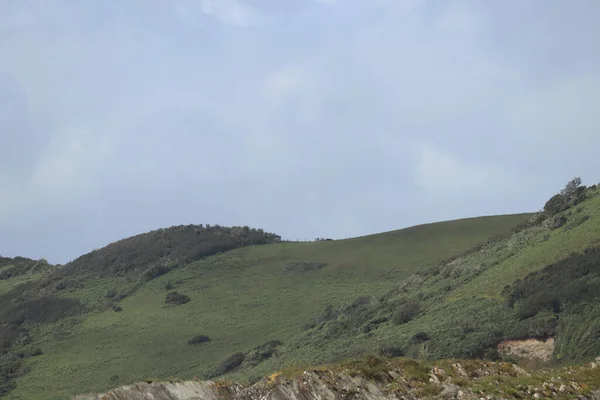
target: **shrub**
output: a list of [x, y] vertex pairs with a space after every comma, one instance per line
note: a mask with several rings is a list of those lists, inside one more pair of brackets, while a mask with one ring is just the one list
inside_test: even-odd
[[272, 357], [276, 352], [276, 348], [282, 344], [282, 342], [278, 340], [273, 340], [256, 347], [246, 354], [244, 364], [251, 366], [257, 365], [263, 361]]
[[552, 216], [567, 209], [569, 204], [565, 200], [565, 198], [560, 194], [556, 194], [547, 201], [544, 206], [544, 210], [548, 215]]
[[393, 313], [392, 318], [392, 322], [398, 325], [406, 323], [410, 321], [416, 317], [420, 313], [422, 309], [421, 305], [418, 301], [409, 300], [399, 306], [397, 310]]
[[165, 303], [172, 305], [181, 305], [187, 303], [191, 300], [187, 295], [181, 294], [175, 291], [167, 294], [165, 301]]
[[174, 285], [169, 281], [165, 284], [165, 288], [166, 290], [170, 290], [174, 289]]
[[517, 316], [521, 319], [531, 318], [541, 311], [550, 310], [556, 313], [560, 313], [560, 302], [554, 294], [550, 292], [545, 291], [536, 293], [524, 299], [517, 308]]
[[112, 308], [112, 310], [116, 312], [120, 312], [122, 311], [122, 307], [118, 305], [113, 305]]
[[154, 265], [145, 270], [141, 275], [142, 280], [147, 281], [149, 281], [157, 278], [171, 271], [171, 268], [167, 266], [160, 264], [158, 265]]
[[78, 300], [63, 298], [52, 296], [45, 296], [36, 298], [19, 298], [12, 306], [0, 311], [0, 321], [10, 324], [33, 323], [52, 323], [81, 309], [82, 305]]
[[318, 270], [323, 268], [327, 265], [324, 263], [313, 262], [307, 261], [299, 261], [297, 262], [289, 262], [284, 268], [284, 272], [297, 272], [301, 273], [306, 272]]
[[401, 348], [396, 346], [381, 346], [378, 350], [377, 352], [379, 356], [384, 357], [394, 358], [397, 357], [401, 357], [405, 355], [405, 351]]
[[[257, 229], [252, 229], [248, 227], [231, 227], [192, 225], [184, 225], [156, 230], [124, 239], [110, 244], [103, 248], [95, 250], [74, 260], [52, 274], [52, 278], [56, 278], [79, 275], [120, 276], [135, 276], [143, 272], [148, 279], [165, 272], [164, 264], [170, 260], [177, 260], [181, 262], [192, 261], [244, 246], [277, 243], [281, 241], [280, 236]], [[147, 270], [150, 265], [157, 265], [155, 269]]]
[[412, 336], [411, 341], [414, 343], [422, 343], [430, 340], [430, 335], [425, 332], [423, 332], [421, 331]]
[[244, 362], [246, 356], [243, 352], [239, 352], [230, 356], [223, 360], [219, 366], [217, 367], [212, 375], [213, 377], [223, 375], [237, 368]]
[[568, 220], [566, 216], [562, 215], [563, 216], [556, 217], [552, 220], [551, 227], [551, 229], [556, 229], [560, 228], [566, 224], [567, 220]]
[[210, 341], [210, 339], [208, 336], [204, 335], [196, 335], [188, 341], [188, 344], [191, 345], [196, 345]]

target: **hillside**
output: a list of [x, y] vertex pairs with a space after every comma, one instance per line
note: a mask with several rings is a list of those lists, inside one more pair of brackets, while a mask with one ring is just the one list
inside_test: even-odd
[[600, 191], [594, 186], [586, 189], [580, 187], [560, 198], [553, 197], [545, 206], [545, 210], [510, 232], [493, 238], [458, 257], [453, 257], [430, 268], [418, 271], [395, 288], [380, 296], [360, 296], [338, 308], [330, 307], [324, 308], [302, 334], [295, 337], [279, 349], [280, 354], [250, 368], [242, 363], [231, 369], [227, 379], [240, 380], [274, 371], [289, 365], [339, 361], [365, 353], [431, 359], [460, 358], [513, 359], [534, 367], [546, 364], [580, 363], [600, 355]]
[[[271, 367], [261, 361], [289, 346], [327, 305], [338, 307], [359, 295], [384, 294], [410, 275], [428, 268], [449, 257], [456, 256], [530, 218], [531, 214], [475, 218], [431, 224], [348, 240], [305, 243], [280, 242], [278, 236], [247, 228], [233, 228], [190, 226], [156, 231], [120, 241], [81, 257], [55, 271], [50, 271], [20, 286], [6, 286], [2, 294], [0, 316], [12, 347], [7, 348], [2, 366], [2, 386], [13, 399], [63, 399], [82, 391], [101, 391], [120, 384], [149, 379], [165, 379], [171, 376], [190, 379], [196, 376], [210, 376], [228, 369], [221, 361], [236, 352], [251, 353], [244, 365], [244, 376], [259, 374]], [[296, 360], [289, 358], [287, 362], [318, 359], [305, 356]]]

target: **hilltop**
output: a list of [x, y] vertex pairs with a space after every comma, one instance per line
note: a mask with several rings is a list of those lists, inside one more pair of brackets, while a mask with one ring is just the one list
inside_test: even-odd
[[475, 218], [430, 224], [355, 239], [298, 243], [281, 241], [277, 235], [242, 227], [179, 226], [155, 231], [118, 241], [59, 267], [30, 275], [25, 282], [11, 278], [3, 293], [0, 314], [10, 344], [5, 351], [1, 386], [15, 399], [61, 399], [86, 390], [101, 391], [122, 383], [176, 376], [183, 378], [214, 375], [227, 357], [237, 352], [252, 353], [244, 365], [248, 366], [279, 351], [301, 333], [327, 305], [337, 307], [359, 295], [383, 294], [414, 273], [436, 264], [446, 258], [458, 255], [530, 218], [531, 214]]

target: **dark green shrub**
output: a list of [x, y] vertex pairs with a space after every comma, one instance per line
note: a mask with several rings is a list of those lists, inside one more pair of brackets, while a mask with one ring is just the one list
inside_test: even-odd
[[189, 345], [196, 345], [210, 341], [210, 339], [208, 336], [204, 335], [197, 335], [190, 339], [188, 342]]
[[221, 362], [221, 364], [217, 367], [212, 375], [212, 377], [220, 376], [232, 371], [240, 366], [244, 361], [246, 356], [243, 352], [238, 352], [228, 357]]
[[120, 377], [118, 375], [114, 375], [109, 378], [109, 380], [111, 385], [117, 385], [120, 381]]
[[545, 291], [533, 294], [522, 301], [517, 308], [517, 316], [521, 319], [531, 318], [539, 312], [549, 310], [555, 313], [560, 313], [560, 300], [552, 293]]
[[418, 301], [409, 300], [402, 304], [396, 309], [392, 315], [392, 322], [398, 325], [406, 323], [410, 321], [416, 317], [420, 313], [422, 309], [421, 305]]
[[377, 352], [379, 356], [384, 357], [392, 358], [401, 357], [405, 355], [405, 351], [401, 348], [396, 346], [381, 346], [378, 350]]
[[181, 305], [187, 303], [191, 300], [187, 295], [181, 294], [175, 291], [167, 294], [165, 301], [165, 303], [172, 305]]
[[268, 359], [275, 355], [277, 350], [275, 349], [283, 343], [278, 340], [273, 340], [256, 347], [247, 353], [244, 362], [245, 365], [251, 366], [255, 366], [263, 361]]
[[165, 284], [165, 288], [166, 290], [170, 290], [174, 289], [174, 285], [169, 281]]
[[544, 206], [544, 210], [548, 215], [552, 216], [567, 209], [568, 207], [568, 202], [566, 202], [564, 197], [560, 194], [556, 194], [547, 201]]
[[171, 271], [171, 268], [167, 266], [160, 264], [158, 265], [154, 265], [145, 270], [141, 275], [142, 280], [145, 281], [149, 281], [157, 278]]
[[118, 305], [113, 305], [112, 308], [112, 310], [116, 312], [120, 312], [122, 311], [122, 307]]
[[556, 229], [560, 228], [566, 224], [567, 220], [568, 220], [566, 216], [562, 215], [563, 216], [555, 217], [552, 221], [551, 227], [552, 229]]
[[289, 262], [284, 268], [284, 272], [297, 272], [301, 273], [306, 272], [318, 270], [323, 268], [327, 265], [325, 263], [321, 263], [308, 261], [297, 261], [295, 262]]
[[18, 298], [15, 302], [4, 309], [0, 309], [0, 322], [11, 324], [32, 323], [50, 323], [55, 322], [82, 309], [81, 303], [77, 300], [57, 297], [51, 295], [47, 296], [34, 298]]
[[[277, 235], [248, 227], [230, 227], [194, 225], [182, 225], [153, 231], [131, 237], [112, 243], [107, 246], [84, 255], [74, 260], [52, 274], [52, 279], [78, 275], [119, 276], [134, 276], [138, 274], [147, 273], [146, 277], [151, 278], [166, 271], [163, 267], [170, 260], [177, 260], [181, 262], [193, 261], [247, 245], [260, 245], [280, 242], [281, 238]], [[154, 265], [160, 266], [147, 272], [148, 267]]]
[[431, 339], [428, 333], [422, 331], [417, 333], [411, 337], [411, 342], [416, 343], [422, 343], [430, 340]]
[[34, 349], [30, 349], [22, 351], [18, 353], [17, 354], [18, 357], [23, 358], [29, 358], [38, 356], [43, 354], [43, 351], [39, 348], [32, 348]]

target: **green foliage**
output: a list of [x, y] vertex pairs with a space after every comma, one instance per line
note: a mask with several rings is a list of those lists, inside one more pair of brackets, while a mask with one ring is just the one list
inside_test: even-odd
[[407, 323], [416, 317], [422, 310], [422, 306], [420, 302], [413, 300], [409, 300], [399, 305], [397, 309], [393, 313], [391, 318], [392, 322], [398, 325]]
[[379, 348], [377, 352], [379, 356], [384, 357], [393, 358], [397, 357], [401, 357], [405, 355], [405, 351], [401, 347], [395, 346], [384, 345]]
[[[403, 325], [411, 332], [387, 335], [393, 324], [386, 322], [390, 317], [374, 298], [392, 288], [415, 272], [461, 252], [514, 225], [530, 218], [529, 214], [519, 215], [478, 218], [432, 224], [354, 239], [305, 243], [284, 243], [246, 247], [190, 263], [175, 259], [164, 262], [177, 268], [150, 281], [142, 281], [139, 276], [151, 265], [158, 265], [164, 261], [146, 264], [121, 276], [90, 277], [84, 274], [69, 276], [70, 281], [57, 297], [79, 300], [95, 311], [29, 327], [34, 346], [42, 347], [44, 354], [31, 363], [31, 371], [22, 377], [11, 395], [30, 400], [39, 399], [42, 392], [47, 400], [67, 398], [82, 391], [103, 391], [112, 386], [110, 378], [114, 375], [120, 376], [119, 385], [150, 378], [163, 380], [173, 376], [186, 379], [213, 373], [225, 356], [242, 351], [251, 361], [255, 359], [251, 352], [267, 340], [276, 336], [287, 344], [259, 363], [247, 362], [230, 371], [228, 378], [266, 375], [290, 363], [311, 363], [352, 357], [386, 343], [404, 347], [412, 334], [424, 329], [437, 340], [439, 334], [424, 327], [414, 328], [412, 324], [421, 323], [422, 317]], [[179, 293], [188, 295], [202, 307], [164, 307], [165, 285], [170, 281]], [[320, 330], [301, 332], [302, 325], [313, 322], [328, 303], [336, 313], [344, 309], [343, 315], [327, 320]], [[284, 272], [286, 264], [300, 260], [307, 263], [325, 263], [327, 267], [300, 274]], [[104, 304], [108, 290], [114, 288], [114, 298], [126, 311], [114, 312]], [[214, 339], [199, 346], [182, 346], [199, 331]], [[331, 337], [333, 342], [323, 342], [324, 334], [334, 322], [341, 326], [340, 335]], [[26, 290], [37, 297], [40, 291], [52, 291], [52, 286], [40, 287], [36, 282]], [[5, 280], [7, 288], [21, 277]], [[366, 334], [362, 332], [363, 326], [374, 329]], [[350, 300], [363, 296], [367, 298], [357, 302]], [[112, 262], [111, 256], [106, 258], [107, 265]]]
[[9, 258], [0, 256], [0, 280], [5, 280], [25, 275], [29, 275], [51, 270], [53, 267], [45, 260], [34, 260], [27, 258], [21, 257]]
[[188, 344], [191, 345], [196, 345], [204, 343], [210, 341], [210, 338], [206, 335], [196, 335], [188, 341]]
[[563, 195], [559, 194], [556, 194], [547, 201], [544, 206], [544, 211], [550, 215], [554, 215], [567, 209], [568, 207], [568, 203], [565, 199]]
[[174, 291], [169, 293], [168, 293], [165, 300], [165, 303], [171, 305], [181, 305], [187, 303], [191, 300], [188, 295], [177, 293], [179, 292]]
[[270, 358], [276, 354], [276, 348], [284, 343], [278, 340], [271, 340], [261, 345], [256, 347], [250, 351], [245, 355], [244, 364], [245, 367], [250, 367], [255, 366], [264, 361]]
[[153, 265], [148, 268], [141, 274], [141, 278], [145, 281], [149, 281], [157, 278], [171, 271], [172, 268], [166, 265], [162, 264], [156, 264], [158, 265]]
[[[135, 236], [112, 243], [101, 249], [93, 251], [70, 262], [54, 274], [53, 279], [59, 279], [67, 276], [93, 274], [101, 276], [123, 276], [130, 273], [140, 273], [145, 270], [145, 278], [159, 276], [166, 271], [164, 265], [160, 265], [160, 261], [178, 260], [182, 262], [188, 262], [244, 246], [275, 243], [280, 242], [280, 237], [274, 234], [246, 227], [231, 227], [192, 225], [186, 225], [157, 230]], [[146, 270], [147, 266], [156, 264], [156, 269], [150, 271]]]
[[241, 352], [233, 354], [222, 361], [219, 365], [211, 375], [211, 377], [215, 377], [223, 375], [239, 367], [245, 361], [246, 355]]
[[418, 332], [411, 337], [411, 341], [414, 343], [422, 343], [431, 340], [431, 339], [428, 333], [421, 331], [419, 332]]

